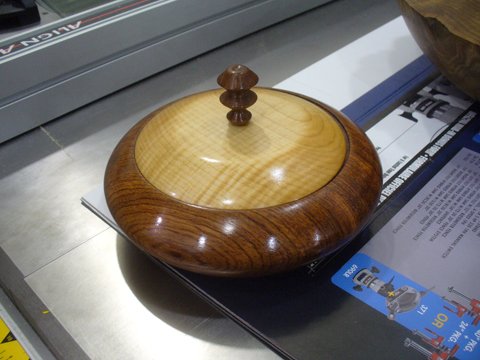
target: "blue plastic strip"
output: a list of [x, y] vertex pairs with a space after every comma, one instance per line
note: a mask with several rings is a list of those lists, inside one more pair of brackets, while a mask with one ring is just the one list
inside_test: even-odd
[[423, 55], [365, 94], [341, 110], [343, 113], [360, 126], [364, 125], [375, 116], [387, 108], [410, 91], [422, 83], [431, 76], [438, 72], [434, 65]]

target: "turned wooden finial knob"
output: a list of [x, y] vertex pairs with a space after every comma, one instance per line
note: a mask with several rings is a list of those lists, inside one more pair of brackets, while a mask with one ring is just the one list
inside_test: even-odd
[[257, 100], [257, 95], [250, 89], [258, 83], [258, 76], [248, 68], [242, 65], [233, 65], [228, 68], [218, 77], [217, 81], [219, 85], [227, 90], [220, 97], [220, 102], [224, 105], [232, 110], [227, 113], [226, 117], [233, 125], [246, 125], [253, 115], [246, 109], [254, 104]]

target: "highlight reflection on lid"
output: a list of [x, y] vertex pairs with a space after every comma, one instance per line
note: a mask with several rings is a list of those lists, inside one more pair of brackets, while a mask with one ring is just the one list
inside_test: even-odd
[[234, 126], [225, 120], [225, 107], [217, 100], [222, 90], [197, 94], [167, 106], [152, 119], [141, 132], [136, 142], [135, 155], [138, 168], [148, 182], [162, 192], [189, 204], [218, 209], [253, 209], [274, 206], [290, 202], [308, 195], [324, 186], [338, 173], [344, 162], [347, 144], [342, 128], [330, 114], [306, 100], [273, 90], [255, 88], [259, 100], [249, 108], [253, 116], [247, 126]]

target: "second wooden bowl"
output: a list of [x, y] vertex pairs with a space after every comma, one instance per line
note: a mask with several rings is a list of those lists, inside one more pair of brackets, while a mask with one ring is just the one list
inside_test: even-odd
[[451, 82], [468, 95], [476, 100], [480, 100], [480, 0], [464, 0], [460, 1], [446, 0], [398, 0], [401, 11], [407, 25], [415, 40], [424, 53], [432, 62]]

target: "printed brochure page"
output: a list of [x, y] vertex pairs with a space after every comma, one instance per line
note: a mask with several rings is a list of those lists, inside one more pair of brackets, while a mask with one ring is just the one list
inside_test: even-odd
[[478, 258], [480, 251], [480, 154], [467, 149], [463, 149], [451, 160], [347, 263], [332, 277], [333, 283], [377, 310], [385, 314], [385, 321], [396, 321], [412, 331], [412, 337], [404, 339], [404, 345], [429, 356], [437, 353], [439, 359], [453, 358], [471, 360], [480, 358], [480, 288]]
[[367, 135], [373, 143], [380, 157], [384, 174], [384, 182], [390, 180], [407, 162], [416, 157], [419, 152], [448, 127], [459, 120], [460, 115], [475, 102], [455, 87], [444, 77], [440, 76], [401, 104], [401, 105], [385, 117], [366, 132]]

